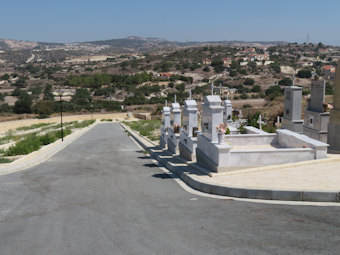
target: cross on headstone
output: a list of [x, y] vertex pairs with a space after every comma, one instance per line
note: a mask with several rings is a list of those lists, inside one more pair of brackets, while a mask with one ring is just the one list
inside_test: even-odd
[[266, 124], [264, 123], [266, 122], [262, 121], [262, 117], [260, 113], [259, 118], [259, 120], [257, 122], [259, 125], [260, 130], [262, 130], [262, 124]]
[[280, 126], [280, 116], [277, 116], [277, 123], [276, 121], [275, 125], [277, 128], [278, 130]]

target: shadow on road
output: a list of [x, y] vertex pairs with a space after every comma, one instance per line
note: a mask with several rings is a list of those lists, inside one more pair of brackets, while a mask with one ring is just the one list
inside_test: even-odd
[[169, 179], [173, 178], [169, 175], [165, 173], [161, 173], [159, 174], [155, 174], [151, 176], [153, 177], [163, 179]]
[[146, 163], [148, 164], [144, 164], [143, 166], [150, 167], [151, 168], [158, 167], [156, 164], [152, 163]]
[[148, 156], [140, 156], [137, 158], [142, 159], [150, 159], [150, 157]]

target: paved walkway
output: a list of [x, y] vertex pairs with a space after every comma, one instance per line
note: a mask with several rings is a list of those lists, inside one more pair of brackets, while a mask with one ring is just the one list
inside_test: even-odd
[[230, 186], [240, 186], [250, 188], [296, 190], [314, 190], [333, 191], [340, 190], [340, 155], [336, 160], [331, 162], [323, 161], [315, 161], [314, 164], [300, 165], [294, 165], [294, 164], [280, 168], [273, 167], [272, 169], [264, 168], [266, 169], [250, 170], [244, 172], [238, 171], [228, 175], [214, 176], [215, 177], [203, 176], [199, 178], [207, 179], [219, 184], [224, 184]]

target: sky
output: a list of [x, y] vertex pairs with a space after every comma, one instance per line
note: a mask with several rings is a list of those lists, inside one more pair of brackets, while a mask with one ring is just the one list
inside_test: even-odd
[[0, 38], [45, 42], [75, 42], [122, 38], [129, 36], [154, 37], [166, 39], [172, 41], [214, 41], [225, 40], [305, 42], [309, 33], [310, 42], [316, 43], [321, 42], [332, 45], [340, 45], [340, 0], [319, 1], [311, 0], [91, 0], [1, 0], [0, 25]]

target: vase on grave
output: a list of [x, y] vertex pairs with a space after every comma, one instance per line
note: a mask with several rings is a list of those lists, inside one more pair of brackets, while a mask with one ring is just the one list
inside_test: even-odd
[[174, 133], [180, 133], [180, 126], [176, 125], [174, 125]]
[[193, 127], [193, 132], [192, 130], [193, 134], [193, 137], [197, 137], [198, 127]]
[[220, 132], [218, 132], [218, 144], [220, 144], [224, 143], [224, 133]]

